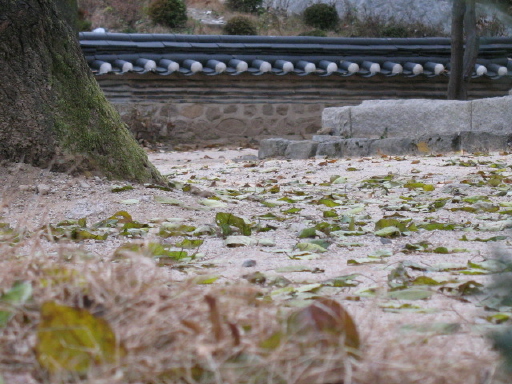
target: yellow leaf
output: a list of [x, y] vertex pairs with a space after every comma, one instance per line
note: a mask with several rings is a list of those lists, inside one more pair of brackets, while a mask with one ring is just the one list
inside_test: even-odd
[[416, 145], [419, 152], [426, 153], [432, 152], [431, 151], [427, 143], [425, 142], [418, 142]]
[[41, 319], [37, 332], [38, 339], [36, 346], [37, 359], [40, 365], [52, 373], [64, 371], [84, 373], [94, 366], [106, 363], [113, 363], [127, 352], [116, 343], [115, 335], [108, 323], [104, 319], [96, 317], [87, 310], [83, 309], [60, 305], [54, 302], [45, 302], [41, 308]]

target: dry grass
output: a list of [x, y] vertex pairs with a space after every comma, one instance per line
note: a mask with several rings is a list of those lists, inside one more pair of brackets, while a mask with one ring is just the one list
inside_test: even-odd
[[[497, 356], [488, 353], [484, 340], [474, 341], [463, 334], [458, 336], [411, 336], [404, 339], [391, 326], [362, 320], [358, 325], [364, 342], [363, 357], [360, 361], [348, 356], [342, 342], [329, 346], [318, 344], [307, 335], [291, 337], [275, 348], [261, 348], [261, 343], [277, 332], [284, 332], [283, 312], [278, 303], [262, 301], [258, 298], [261, 292], [252, 286], [244, 285], [203, 287], [191, 281], [171, 282], [165, 270], [136, 255], [123, 263], [101, 262], [62, 262], [44, 252], [35, 244], [31, 244], [34, 255], [18, 258], [4, 248], [1, 269], [2, 288], [6, 289], [19, 279], [32, 282], [34, 289], [33, 301], [21, 308], [0, 336], [0, 369], [10, 377], [21, 377], [29, 371], [35, 382], [126, 383], [328, 383], [391, 384], [417, 383], [428, 384], [483, 384], [485, 376], [492, 368]], [[39, 366], [34, 351], [41, 304], [52, 300], [64, 305], [85, 308], [103, 318], [110, 324], [128, 354], [115, 365], [92, 369], [86, 377], [50, 376]], [[218, 306], [218, 319], [205, 297]], [[60, 253], [74, 252], [67, 246]]]
[[[16, 280], [30, 281], [34, 288], [33, 300], [20, 309], [3, 332], [0, 341], [0, 364], [2, 372], [7, 372], [12, 377], [28, 372], [39, 382], [65, 382], [154, 383], [159, 382], [178, 383], [325, 383], [324, 377], [342, 377], [346, 365], [351, 363], [344, 348], [327, 347], [297, 335], [288, 339], [275, 348], [262, 348], [259, 344], [277, 332], [284, 332], [279, 306], [256, 299], [260, 291], [250, 286], [214, 287], [204, 288], [191, 281], [185, 282], [170, 282], [166, 271], [136, 255], [123, 263], [101, 262], [65, 263], [36, 251], [34, 255], [21, 258], [7, 257], [2, 264], [2, 285], [5, 290]], [[85, 378], [68, 375], [50, 376], [39, 366], [34, 351], [36, 339], [36, 327], [40, 320], [40, 307], [46, 301], [54, 301], [62, 305], [84, 308], [108, 321], [128, 354], [114, 365], [98, 367], [89, 371]]]

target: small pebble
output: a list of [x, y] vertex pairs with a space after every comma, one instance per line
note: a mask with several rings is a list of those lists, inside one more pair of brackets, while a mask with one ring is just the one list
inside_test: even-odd
[[245, 260], [242, 265], [244, 267], [254, 267], [256, 265], [256, 261], [251, 259], [247, 260]]
[[382, 244], [391, 244], [392, 242], [393, 241], [387, 238], [381, 238], [380, 240]]
[[41, 195], [46, 195], [50, 193], [50, 186], [45, 184], [37, 184], [36, 188], [36, 192]]

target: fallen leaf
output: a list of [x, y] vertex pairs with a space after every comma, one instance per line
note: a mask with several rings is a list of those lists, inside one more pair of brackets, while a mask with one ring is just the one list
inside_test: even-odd
[[0, 298], [0, 307], [9, 309], [0, 310], [0, 328], [4, 328], [14, 315], [17, 307], [24, 304], [32, 295], [32, 286], [30, 282], [22, 281], [18, 281], [13, 284], [11, 288], [3, 294]]
[[37, 329], [37, 342], [35, 348], [37, 359], [40, 365], [51, 373], [66, 371], [83, 374], [93, 367], [98, 365], [115, 363], [120, 357], [125, 355], [125, 349], [117, 343], [116, 337], [109, 324], [103, 319], [95, 316], [85, 309], [60, 305], [54, 302], [44, 302], [41, 308], [41, 319]]
[[221, 229], [224, 237], [230, 235], [234, 230], [230, 227], [235, 227], [240, 231], [241, 235], [250, 236], [252, 231], [250, 225], [246, 223], [244, 219], [240, 217], [234, 215], [230, 213], [218, 212], [215, 217], [215, 221]]
[[408, 303], [402, 304], [398, 304], [390, 302], [391, 303], [384, 303], [378, 304], [381, 309], [385, 312], [398, 313], [434, 313], [439, 311], [434, 308], [423, 308], [419, 306]]
[[360, 284], [361, 283], [355, 279], [361, 274], [354, 273], [356, 274], [352, 274], [341, 276], [336, 277], [325, 281], [324, 284], [325, 286], [340, 287], [354, 287]]
[[227, 206], [228, 205], [224, 202], [218, 200], [212, 199], [203, 199], [198, 202], [202, 205], [203, 205], [210, 208], [223, 208]]
[[325, 270], [315, 267], [301, 266], [297, 266], [291, 265], [293, 266], [288, 266], [277, 268], [274, 270], [279, 273], [292, 272], [304, 272], [319, 273], [323, 273], [324, 271]]
[[387, 296], [392, 299], [405, 300], [424, 300], [430, 298], [434, 292], [428, 290], [424, 290], [415, 288], [411, 288], [409, 289], [405, 289], [394, 291], [388, 292]]
[[205, 241], [201, 239], [185, 239], [180, 242], [174, 245], [177, 247], [187, 249], [191, 249], [200, 247], [203, 243]]
[[154, 200], [158, 203], [163, 204], [180, 206], [185, 205], [180, 200], [172, 198], [165, 196], [154, 196]]
[[207, 276], [199, 275], [201, 276], [197, 276], [191, 280], [196, 284], [203, 285], [207, 285], [212, 284], [219, 279], [219, 276]]
[[375, 258], [369, 257], [365, 257], [367, 258], [361, 257], [363, 258], [356, 258], [347, 260], [347, 265], [355, 265], [374, 264], [384, 264], [385, 262], [384, 260], [379, 257]]
[[395, 237], [401, 235], [401, 232], [399, 228], [393, 226], [389, 226], [381, 229], [374, 232], [375, 235], [381, 237]]
[[125, 186], [114, 186], [111, 190], [112, 193], [117, 193], [126, 191], [135, 189], [132, 187], [134, 186], [127, 185]]
[[318, 200], [317, 203], [318, 204], [324, 205], [328, 207], [336, 207], [341, 205], [342, 204], [338, 203], [331, 199], [327, 198], [325, 198]]
[[327, 249], [318, 244], [311, 243], [307, 242], [304, 242], [296, 244], [296, 248], [302, 251], [308, 252], [319, 253], [327, 252]]
[[312, 304], [293, 313], [287, 318], [287, 332], [291, 335], [308, 336], [309, 340], [315, 343], [319, 342], [329, 344], [336, 344], [343, 340], [345, 346], [353, 352], [359, 348], [360, 344], [359, 335], [355, 323], [343, 306], [333, 299], [322, 297], [318, 297]]
[[[425, 142], [419, 142], [415, 144], [419, 152], [424, 153], [430, 153], [431, 151], [427, 143]], [[413, 164], [415, 164], [414, 161]], [[418, 162], [419, 164], [419, 161]]]
[[405, 184], [404, 183], [404, 187], [410, 190], [415, 189], [421, 189], [424, 191], [434, 191], [435, 189], [434, 185], [422, 183], [423, 182], [421, 182], [412, 181]]

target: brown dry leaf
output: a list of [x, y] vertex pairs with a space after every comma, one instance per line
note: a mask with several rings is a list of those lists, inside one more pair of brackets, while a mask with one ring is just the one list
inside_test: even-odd
[[346, 310], [336, 301], [332, 299], [324, 297], [319, 297], [310, 305], [291, 314], [288, 320], [288, 332], [299, 335], [310, 334], [315, 334], [314, 340], [320, 340], [328, 344], [340, 342], [338, 337], [344, 337], [344, 345], [352, 350], [357, 350], [360, 345], [360, 338], [355, 324], [352, 318]]
[[219, 312], [216, 298], [210, 295], [205, 295], [205, 300], [209, 306], [210, 312], [210, 322], [211, 320], [214, 335], [217, 342], [221, 341], [223, 337], [223, 333], [222, 329], [220, 312]]

